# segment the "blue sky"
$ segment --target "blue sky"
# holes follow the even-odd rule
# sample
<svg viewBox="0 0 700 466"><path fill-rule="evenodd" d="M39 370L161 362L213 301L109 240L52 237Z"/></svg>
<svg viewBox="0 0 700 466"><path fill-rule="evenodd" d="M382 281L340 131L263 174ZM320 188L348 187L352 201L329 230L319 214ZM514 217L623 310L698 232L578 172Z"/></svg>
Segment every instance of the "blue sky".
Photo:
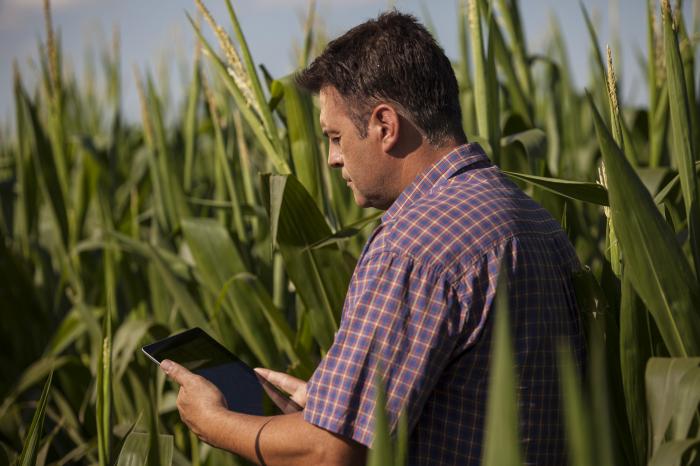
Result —
<svg viewBox="0 0 700 466"><path fill-rule="evenodd" d="M54 0L52 4L54 27L60 31L67 60L81 75L87 53L109 41L114 25L119 28L122 47L123 102L127 115L133 118L139 113L133 82L132 67L148 68L157 74L160 65L170 77L172 97L178 99L184 87L183 63L189 63L193 54L193 33L184 12L195 12L194 0ZM303 17L309 0L232 0L256 61L265 64L275 77L287 74L294 70L294 46L301 42ZM611 29L618 31L623 47L621 61L616 67L623 86L622 97L631 102L645 102L646 89L636 58L638 52L646 53L646 0L620 0L613 2L602 0L584 0L585 7L594 14L602 45L612 41ZM0 0L0 121L8 121L13 113L12 94L12 60L17 58L25 75L31 75L28 58L36 59L37 39L44 36L42 0ZM519 0L530 52L542 52L550 29L550 17L557 18L564 34L577 83L583 87L588 77L589 42L578 0ZM318 0L318 17L331 38L387 8L391 0ZM437 31L438 39L450 57L455 58L458 52L456 25L457 0L397 0L392 3L399 9L424 18L423 12L427 10ZM228 25L228 17L222 0L205 0L215 17L223 24ZM700 0L685 0L684 13L688 21L692 20L693 3L698 4Z"/></svg>

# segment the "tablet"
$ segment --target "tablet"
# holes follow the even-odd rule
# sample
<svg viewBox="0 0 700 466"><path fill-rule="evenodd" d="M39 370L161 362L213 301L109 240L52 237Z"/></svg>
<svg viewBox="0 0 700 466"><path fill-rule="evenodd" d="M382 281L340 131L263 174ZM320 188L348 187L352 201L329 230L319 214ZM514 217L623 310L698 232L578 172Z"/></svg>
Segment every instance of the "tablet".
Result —
<svg viewBox="0 0 700 466"><path fill-rule="evenodd" d="M283 413L301 411L301 407L273 385L263 378L200 328L193 328L145 346L141 349L149 358L159 365L165 358L174 361L195 373L206 378L219 388L223 394L230 410L242 413L256 415L270 415L270 406L275 406Z"/></svg>

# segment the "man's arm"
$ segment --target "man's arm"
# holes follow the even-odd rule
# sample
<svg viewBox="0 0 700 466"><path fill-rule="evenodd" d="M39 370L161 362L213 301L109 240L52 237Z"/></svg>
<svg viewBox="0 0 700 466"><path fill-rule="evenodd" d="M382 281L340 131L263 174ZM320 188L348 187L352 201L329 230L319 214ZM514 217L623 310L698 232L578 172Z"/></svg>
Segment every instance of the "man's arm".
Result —
<svg viewBox="0 0 700 466"><path fill-rule="evenodd" d="M345 465L364 464L366 453L366 446L317 427L305 421L301 412L292 414L267 417L247 415L230 411L226 408L223 396L216 386L204 378L171 361L163 361L161 367L167 375L181 386L177 400L177 406L182 420L200 439L213 446L233 452L257 463L269 466L280 465L312 464Z"/></svg>

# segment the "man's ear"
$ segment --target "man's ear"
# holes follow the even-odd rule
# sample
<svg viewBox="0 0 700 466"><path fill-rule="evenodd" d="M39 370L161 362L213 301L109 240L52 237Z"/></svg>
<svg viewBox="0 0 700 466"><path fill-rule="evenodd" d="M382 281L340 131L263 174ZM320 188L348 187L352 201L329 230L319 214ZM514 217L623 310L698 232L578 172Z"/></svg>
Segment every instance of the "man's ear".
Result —
<svg viewBox="0 0 700 466"><path fill-rule="evenodd" d="M374 108L370 118L370 129L374 131L376 135L379 139L385 152L390 152L398 142L400 131L400 117L394 108L390 105L382 103L378 105Z"/></svg>

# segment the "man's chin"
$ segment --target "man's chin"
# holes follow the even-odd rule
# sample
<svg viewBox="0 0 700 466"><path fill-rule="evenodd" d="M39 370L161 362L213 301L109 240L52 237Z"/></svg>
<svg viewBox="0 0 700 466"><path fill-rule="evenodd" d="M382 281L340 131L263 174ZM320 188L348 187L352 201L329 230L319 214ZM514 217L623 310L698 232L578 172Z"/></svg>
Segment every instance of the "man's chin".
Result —
<svg viewBox="0 0 700 466"><path fill-rule="evenodd" d="M373 208L381 210L386 210L391 206L391 202L387 203L381 200L377 199L369 199L359 195L353 191L355 203L362 208Z"/></svg>

